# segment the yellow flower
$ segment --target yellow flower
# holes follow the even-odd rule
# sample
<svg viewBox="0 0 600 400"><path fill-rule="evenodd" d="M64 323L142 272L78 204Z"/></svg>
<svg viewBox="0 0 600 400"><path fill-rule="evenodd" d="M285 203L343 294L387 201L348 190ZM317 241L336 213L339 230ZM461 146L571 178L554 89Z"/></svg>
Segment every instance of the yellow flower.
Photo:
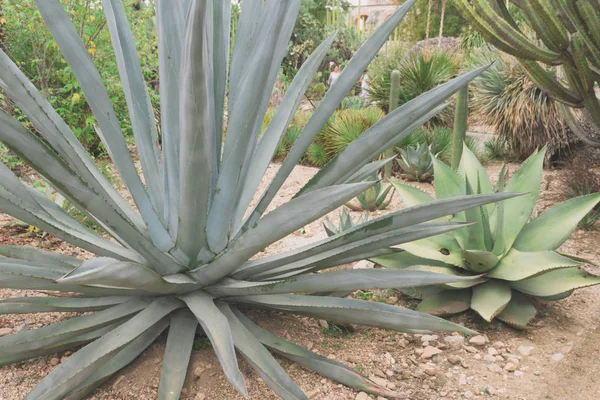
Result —
<svg viewBox="0 0 600 400"><path fill-rule="evenodd" d="M73 105L74 104L75 104L79 102L81 98L81 96L77 93L73 94L71 101Z"/></svg>
<svg viewBox="0 0 600 400"><path fill-rule="evenodd" d="M6 21L4 17L0 17L0 24L4 24Z"/></svg>
<svg viewBox="0 0 600 400"><path fill-rule="evenodd" d="M88 49L88 53L91 55L94 55L96 51L96 48L95 47L91 47Z"/></svg>

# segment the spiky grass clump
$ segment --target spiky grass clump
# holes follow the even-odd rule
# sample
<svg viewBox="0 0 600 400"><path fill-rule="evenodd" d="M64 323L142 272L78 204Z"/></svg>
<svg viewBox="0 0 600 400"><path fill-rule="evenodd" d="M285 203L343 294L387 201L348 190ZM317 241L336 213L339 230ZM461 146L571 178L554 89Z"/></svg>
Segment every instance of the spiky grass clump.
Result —
<svg viewBox="0 0 600 400"><path fill-rule="evenodd" d="M382 118L384 117L384 113L376 107L369 107L362 109L349 109L336 112L328 124L323 133L323 141L324 147L330 159L344 150L347 146L361 135Z"/></svg>
<svg viewBox="0 0 600 400"><path fill-rule="evenodd" d="M32 297L0 301L0 313L81 312L85 314L66 321L0 338L0 365L83 346L51 372L27 395L27 400L80 399L133 360L164 331L168 333L158 392L159 400L179 398L198 325L208 338L230 383L246 397L246 384L237 364L236 348L271 388L283 399L307 399L304 393L284 371L269 350L342 383L379 396L398 396L340 363L318 355L274 335L250 321L241 309L256 308L292 313L349 324L357 324L417 333L433 330L471 331L441 319L391 305L326 296L321 293L428 285L464 280L427 272L371 270L311 273L390 252L389 247L461 228L464 223L428 222L483 204L515 196L510 194L459 197L395 212L318 242L271 257L255 257L265 248L332 211L376 183L363 181L390 161L371 161L442 109L445 101L482 71L472 71L405 104L351 142L291 200L270 212L265 212L304 153L415 0L408 0L367 40L320 103L256 205L250 208L267 168L335 36L328 37L303 64L263 134L259 135L280 65L285 54L300 6L300 0L243 0L236 38L230 57L230 2L210 0L156 1L161 100L161 143L123 4L118 0L102 1L130 114L144 180L137 171L100 75L59 0L37 0L37 6L96 117L99 134L136 206L129 204L104 177L70 129L14 63L0 50L0 86L37 128L35 134L5 113L0 111L0 140L49 182L54 189L104 230L114 241L92 231L40 193L20 181L4 164L0 163L0 210L97 256L88 261L31 248L0 245L0 286L10 288L79 293L74 297ZM224 115L228 126L223 137Z"/></svg>

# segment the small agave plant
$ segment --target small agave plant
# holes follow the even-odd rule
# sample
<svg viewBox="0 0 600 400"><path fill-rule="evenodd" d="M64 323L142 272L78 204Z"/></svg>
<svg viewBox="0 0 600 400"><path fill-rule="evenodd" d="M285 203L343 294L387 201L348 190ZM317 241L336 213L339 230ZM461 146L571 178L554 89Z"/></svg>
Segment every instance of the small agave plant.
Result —
<svg viewBox="0 0 600 400"><path fill-rule="evenodd" d="M448 315L472 309L489 322L496 318L514 327L525 328L537 312L530 298L557 300L569 296L575 289L600 284L600 278L591 275L581 268L583 260L557 252L558 248L567 240L580 221L600 200L600 193L575 198L556 205L530 221L540 190L545 149L534 154L522 164L506 184L504 168L494 189L488 175L470 149L465 145L458 173L440 161L434 159L436 199L441 199L472 193L488 193L508 191L529 193L521 197L455 214L450 221L474 224L467 229L416 241L399 246L403 251L373 259L388 268L435 272L458 276L476 276L473 281L440 285L434 288L412 289L406 293L424 298L416 310L437 315ZM418 189L407 185L394 184L406 206L424 205L434 201L432 197Z"/></svg>
<svg viewBox="0 0 600 400"><path fill-rule="evenodd" d="M328 237L334 236L343 232L351 229L357 226L362 225L368 221L368 212L362 215L354 222L351 217L348 213L345 208L339 213L339 224L336 226L327 216L323 222L323 226L326 232Z"/></svg>
<svg viewBox="0 0 600 400"><path fill-rule="evenodd" d="M404 149L399 149L401 158L397 161L402 171L399 176L408 181L429 182L433 179L433 157L431 153L431 146L427 146L426 144L419 144L416 146L408 146Z"/></svg>
<svg viewBox="0 0 600 400"><path fill-rule="evenodd" d="M392 213L315 243L270 257L255 258L264 248L336 209L375 184L363 181L386 163L372 160L445 107L445 100L479 74L481 69L465 74L398 108L361 135L313 178L293 199L268 213L264 213L304 153L414 2L406 1L359 50L321 102L255 206L249 207L278 145L334 39L334 35L321 44L298 71L273 119L260 138L259 134L274 83L299 12L301 0L243 0L233 53L230 58L230 0L156 0L159 41L161 143L130 29L121 0L102 0L130 113L143 177L138 173L100 75L59 0L37 0L37 6L95 115L99 134L136 206L126 201L103 176L71 130L15 64L0 50L0 85L36 128L36 134L8 115L0 111L0 140L30 165L84 215L105 229L104 237L90 230L45 196L22 183L4 164L0 164L0 210L97 256L86 261L40 249L0 245L0 287L75 293L71 295L9 299L0 302L0 313L77 312L86 313L64 321L0 338L0 365L81 347L36 385L26 400L80 399L143 352L164 331L168 330L157 398L179 399L198 325L211 342L227 379L246 398L246 385L236 359L236 349L279 396L286 399L307 399L304 393L283 370L270 351L342 383L376 395L398 396L340 363L324 358L258 327L242 311L257 308L414 333L435 330L470 331L440 318L390 305L314 294L463 282L464 278L418 271L381 270L314 272L389 252L389 247L464 227L464 223L428 221L515 196L511 194L470 196L443 200ZM227 133L223 136L224 116L227 115Z"/></svg>
<svg viewBox="0 0 600 400"><path fill-rule="evenodd" d="M392 185L388 185L384 188L381 182L381 179L378 180L377 175L374 174L366 179L369 181L376 181L376 183L355 198L358 204L351 202L346 202L346 207L354 211L366 211L373 212L378 210L382 210L387 208L394 195L394 190Z"/></svg>

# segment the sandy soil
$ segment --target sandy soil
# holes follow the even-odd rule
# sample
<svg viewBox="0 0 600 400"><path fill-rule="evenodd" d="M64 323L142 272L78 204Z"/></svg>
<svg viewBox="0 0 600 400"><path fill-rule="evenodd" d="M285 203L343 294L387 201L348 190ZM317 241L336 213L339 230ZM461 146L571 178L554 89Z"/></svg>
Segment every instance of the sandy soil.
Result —
<svg viewBox="0 0 600 400"><path fill-rule="evenodd" d="M423 345L419 336L358 327L338 335L331 330L326 330L314 319L271 312L252 312L249 317L271 331L321 354L348 364L367 376L384 377L389 387L403 394L404 399L425 400L497 397L516 400L559 399L574 399L593 400L600 398L600 287L580 290L564 301L539 305L538 317L529 331L516 331L501 324L487 324L469 312L452 319L485 334L490 343L476 347L473 353L461 348L457 350L445 349L426 363L420 359ZM88 399L156 399L160 367L166 337L164 333L140 358L114 376L92 394ZM224 377L211 348L193 352L182 399L239 399ZM59 353L0 368L0 400L21 400L31 388L70 353ZM312 399L356 399L358 393L282 359L282 366ZM32 235L17 227L0 229L0 242L46 248L84 258L90 256L50 236ZM530 356L520 356L518 372L495 371L484 358L491 344L500 341L507 353L518 353L519 346L535 346ZM600 262L597 249L600 242L600 232L577 231L561 250ZM0 328L29 329L46 325L73 316L64 314L0 315ZM268 248L262 256L301 246L326 236L319 220ZM282 205L318 170L312 168L297 166L271 207ZM542 211L559 200L560 171L545 171L538 211ZM277 398L240 356L242 371L246 376L251 399L273 399ZM392 291L376 291L373 296L386 301L411 306L410 302ZM29 290L0 290L0 298L41 295ZM496 176L502 166L495 162L487 167L491 176ZM385 213L403 207L401 202L396 196ZM268 170L265 183L271 179L278 167L275 163ZM565 355L561 361L554 361L551 357L558 353ZM431 185L419 184L425 191L434 192ZM11 219L0 214L0 226ZM449 363L457 357L462 358L457 365ZM444 348L441 333L437 347ZM329 216L333 220L337 219L336 211ZM517 165L510 165L513 172Z"/></svg>

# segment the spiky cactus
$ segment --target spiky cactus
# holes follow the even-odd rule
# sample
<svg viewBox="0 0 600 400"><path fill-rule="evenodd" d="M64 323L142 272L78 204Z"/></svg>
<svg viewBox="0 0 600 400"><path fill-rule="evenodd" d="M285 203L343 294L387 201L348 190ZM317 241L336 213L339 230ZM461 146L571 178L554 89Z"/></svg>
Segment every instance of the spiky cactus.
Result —
<svg viewBox="0 0 600 400"><path fill-rule="evenodd" d="M462 13L487 41L501 50L518 58L533 82L550 96L564 105L565 118L573 127L573 132L589 145L600 146L600 103L595 93L595 84L600 81L600 11L597 0L511 0L512 4L520 9L539 41L532 41L517 24L510 13L505 0L458 0L455 4ZM594 132L580 128L579 119L574 117L572 109L583 109L583 119L591 119L596 128ZM556 66L560 66L564 79L557 77Z"/></svg>

